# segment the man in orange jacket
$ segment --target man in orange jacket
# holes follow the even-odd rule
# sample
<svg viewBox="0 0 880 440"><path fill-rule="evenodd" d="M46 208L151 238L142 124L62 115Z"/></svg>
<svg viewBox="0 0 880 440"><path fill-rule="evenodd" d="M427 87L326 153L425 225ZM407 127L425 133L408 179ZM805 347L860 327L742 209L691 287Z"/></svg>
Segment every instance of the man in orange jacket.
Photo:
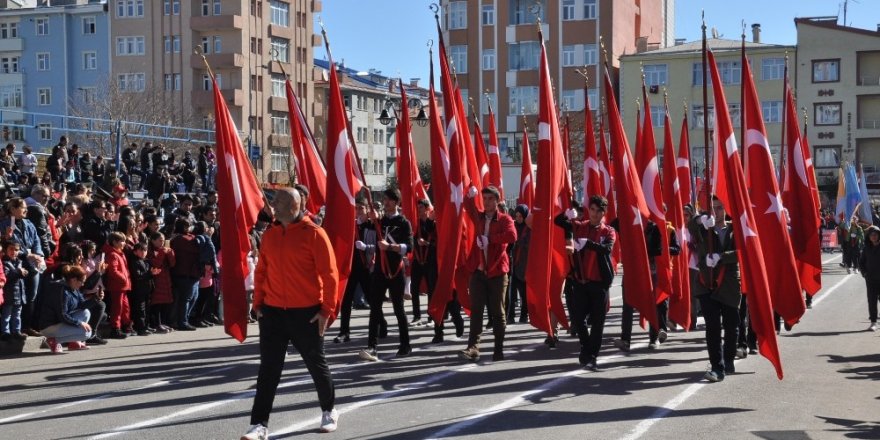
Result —
<svg viewBox="0 0 880 440"><path fill-rule="evenodd" d="M296 190L285 188L277 192L271 204L277 222L264 233L258 263L255 270L255 284L253 309L259 321L260 337L260 365L254 402L251 414L251 428L241 439L246 440L268 439L268 420L281 375L289 342L300 353L314 381L323 413L320 428L322 432L336 431L339 414L334 408L335 390L324 352L323 339L329 317L333 315L337 302L338 275L334 253L326 232L303 214L302 197Z"/></svg>

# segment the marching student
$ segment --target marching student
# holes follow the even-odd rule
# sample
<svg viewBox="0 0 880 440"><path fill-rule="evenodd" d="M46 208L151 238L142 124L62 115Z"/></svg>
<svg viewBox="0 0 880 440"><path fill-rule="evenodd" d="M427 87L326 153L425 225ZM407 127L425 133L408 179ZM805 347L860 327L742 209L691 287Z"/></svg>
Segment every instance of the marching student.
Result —
<svg viewBox="0 0 880 440"><path fill-rule="evenodd" d="M469 290L472 308L468 346L458 354L461 358L475 362L480 359L479 345L483 327L483 311L487 308L492 323L494 340L493 362L504 360L503 348L506 326L505 295L507 291L509 264L507 249L508 245L516 241L517 237L513 219L505 213L497 209L500 198L500 191L492 185L482 189L483 211L477 209L474 199L478 190L472 186L464 203L465 210L474 222L477 236L473 248L469 250L465 268L472 273L469 286Z"/></svg>
<svg viewBox="0 0 880 440"><path fill-rule="evenodd" d="M386 290L389 292L398 325L400 342L397 353L398 357L408 356L411 352L408 323L404 306L405 274L403 260L413 247L413 235L410 223L399 211L400 191L388 188L384 193L384 214L380 221L375 210L368 214L371 221L379 221L380 230L378 236L377 268L372 273L368 297L370 313L367 349L360 351L359 355L363 360L374 361L378 360L377 350L378 340L383 314L382 308Z"/></svg>
<svg viewBox="0 0 880 440"><path fill-rule="evenodd" d="M338 277L334 253L325 231L303 214L300 193L293 189L285 188L277 192L271 203L275 213L276 224L264 233L255 275L255 290L253 310L259 321L259 332L260 365L250 421L251 427L241 440L265 440L269 437L268 422L287 353L287 347L290 342L301 355L316 386L322 412L320 429L323 433L337 430L339 414L335 409L335 388L324 352L323 337L328 321L336 306Z"/></svg>
<svg viewBox="0 0 880 440"><path fill-rule="evenodd" d="M415 231L413 255L411 270L411 286L413 313L412 325L418 325L422 323L421 315L420 288L423 279L426 285L426 292L430 301L436 283L437 271L437 262L436 247L437 243L436 224L434 220L428 216L430 205L428 200L422 199L417 202L418 220Z"/></svg>

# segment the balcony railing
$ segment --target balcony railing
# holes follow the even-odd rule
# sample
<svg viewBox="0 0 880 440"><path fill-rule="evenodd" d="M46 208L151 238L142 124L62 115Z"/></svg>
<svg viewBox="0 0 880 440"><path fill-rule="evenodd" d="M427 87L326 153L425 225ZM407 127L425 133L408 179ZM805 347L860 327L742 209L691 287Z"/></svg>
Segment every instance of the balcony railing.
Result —
<svg viewBox="0 0 880 440"><path fill-rule="evenodd" d="M861 120L860 123L860 128L863 129L880 129L880 120Z"/></svg>
<svg viewBox="0 0 880 440"><path fill-rule="evenodd" d="M875 75L864 75L859 78L859 86L876 86L880 85L880 74Z"/></svg>

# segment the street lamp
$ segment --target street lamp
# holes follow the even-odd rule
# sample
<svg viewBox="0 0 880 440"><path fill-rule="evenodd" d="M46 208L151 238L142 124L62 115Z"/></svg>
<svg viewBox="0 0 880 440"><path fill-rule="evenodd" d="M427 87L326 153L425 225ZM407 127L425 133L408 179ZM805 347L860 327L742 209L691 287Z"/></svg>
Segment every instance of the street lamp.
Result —
<svg viewBox="0 0 880 440"><path fill-rule="evenodd" d="M399 118L400 109L391 99L386 99L384 107L380 115L379 120L380 123L387 126L394 120ZM409 99L407 103L408 109L419 109L418 113L413 119L420 127L424 127L428 124L428 119L425 108L420 99L414 97Z"/></svg>

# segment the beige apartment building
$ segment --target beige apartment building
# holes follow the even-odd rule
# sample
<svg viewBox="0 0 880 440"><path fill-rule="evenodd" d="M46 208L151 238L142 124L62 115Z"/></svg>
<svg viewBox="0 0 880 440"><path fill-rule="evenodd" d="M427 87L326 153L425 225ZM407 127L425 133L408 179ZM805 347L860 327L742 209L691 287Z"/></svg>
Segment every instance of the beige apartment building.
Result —
<svg viewBox="0 0 880 440"><path fill-rule="evenodd" d="M531 133L535 129L538 101L540 47L534 5L540 3L541 24L558 104L564 114L572 119L572 137L582 139L584 102L588 95L593 110L598 107L602 95L600 35L607 50L615 83L619 56L648 48L666 47L674 42L674 0L523 0L489 0L457 1L443 0L441 6L443 11L441 21L448 52L455 69L464 99L472 98L481 118L481 125L486 126L488 110L487 101L492 101L497 117L500 151L504 164L520 163L524 114ZM519 180L518 170L505 174L505 187L516 187ZM584 78L575 70L586 70L589 76L588 93L584 91ZM538 146L533 138L531 145Z"/></svg>
<svg viewBox="0 0 880 440"><path fill-rule="evenodd" d="M880 190L880 30L867 30L839 25L837 17L795 18L798 43L797 66L797 106L806 109L809 121L808 140L813 149L813 159L820 189L835 199L839 165L845 162L863 166L870 192L874 193Z"/></svg>
<svg viewBox="0 0 880 440"><path fill-rule="evenodd" d="M702 41L688 42L678 41L676 46L620 57L620 104L624 125L631 147L635 148L637 99L644 113L645 109L642 94L642 76L644 72L656 142L661 154L664 143L664 92L668 95L669 109L674 140L677 148L686 104L693 173L696 177L705 171L705 137L703 107ZM796 46L769 44L760 42L760 24L752 27L752 40L746 42L746 51L761 104L769 142L774 159L778 158L781 143L785 68L787 55L792 81ZM710 38L706 43L715 54L737 140L740 140L742 89L741 40ZM708 91L709 129L711 136L714 125L712 114L714 100L711 87ZM712 153L712 142L710 137L710 157Z"/></svg>
<svg viewBox="0 0 880 440"><path fill-rule="evenodd" d="M313 14L321 11L322 0L111 0L109 5L113 22L111 40L113 48L109 86L125 99L141 100L149 114L141 116L146 120L159 112L163 124L211 128L215 117L211 81L202 58L194 50L204 54L216 77L245 147L249 149L258 178L265 182L286 183L293 166L290 156L289 116L284 86L285 73L290 77L308 122L314 117L313 47L322 41L313 31ZM122 118L133 120L139 115L129 115Z"/></svg>

